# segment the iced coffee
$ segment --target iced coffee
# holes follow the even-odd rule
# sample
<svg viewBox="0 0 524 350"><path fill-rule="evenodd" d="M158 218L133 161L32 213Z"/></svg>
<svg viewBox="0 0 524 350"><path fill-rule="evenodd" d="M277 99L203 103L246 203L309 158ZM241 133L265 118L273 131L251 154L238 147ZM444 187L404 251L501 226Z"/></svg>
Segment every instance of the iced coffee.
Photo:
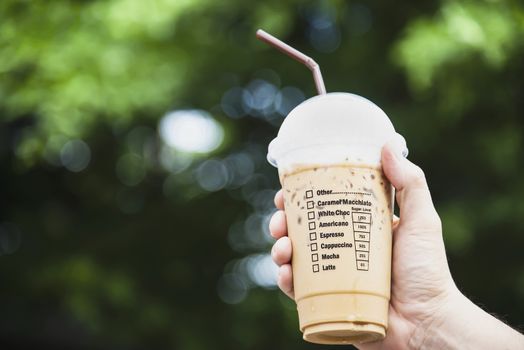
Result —
<svg viewBox="0 0 524 350"><path fill-rule="evenodd" d="M340 164L327 166L302 166L281 175L289 236L293 247L292 262L296 303L299 312L300 328L304 334L304 339L311 342L328 344L357 343L381 339L385 336L390 292L392 204L392 188L379 167L350 164Z"/></svg>
<svg viewBox="0 0 524 350"><path fill-rule="evenodd" d="M278 169L284 194L288 231L293 248L292 260L294 285L300 325L305 340L316 343L335 344L359 343L382 339L386 335L390 289L391 265L391 233L393 200L392 187L383 174L381 167L381 151L386 142L395 141L403 155L408 156L405 141L395 130L388 116L374 103L361 96L343 92L327 93L318 64L314 60L260 29L257 37L305 65L312 71L318 95L301 103L290 112L281 125L277 137L269 144L267 157L269 162Z"/></svg>

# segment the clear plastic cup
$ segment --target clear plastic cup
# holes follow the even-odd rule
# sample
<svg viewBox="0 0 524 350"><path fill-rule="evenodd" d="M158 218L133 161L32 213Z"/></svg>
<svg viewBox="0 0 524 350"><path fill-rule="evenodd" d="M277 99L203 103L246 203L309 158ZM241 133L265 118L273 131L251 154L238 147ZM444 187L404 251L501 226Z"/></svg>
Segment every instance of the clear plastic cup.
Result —
<svg viewBox="0 0 524 350"><path fill-rule="evenodd" d="M391 230L394 200L392 186L383 174L381 166L381 149L386 142L395 138L407 156L404 139L396 133L390 120L380 108L365 98L350 93L330 93L310 98L291 111L282 124L277 137L269 144L268 161L278 169L283 190L288 230L293 249L292 263L295 298L299 316L300 328L306 341L325 344L345 344L367 342L381 339L386 335L390 292L391 260Z"/></svg>

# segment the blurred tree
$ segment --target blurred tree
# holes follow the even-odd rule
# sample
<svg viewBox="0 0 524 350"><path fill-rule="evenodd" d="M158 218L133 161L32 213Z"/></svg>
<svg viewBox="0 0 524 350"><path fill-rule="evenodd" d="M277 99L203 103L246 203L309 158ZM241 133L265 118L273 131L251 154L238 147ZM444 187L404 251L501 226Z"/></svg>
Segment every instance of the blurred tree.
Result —
<svg viewBox="0 0 524 350"><path fill-rule="evenodd" d="M3 309L0 319L0 344L7 348L49 346L56 348L147 348L216 349L322 348L302 342L293 303L274 290L274 268L267 254L271 242L267 233L267 221L273 210L272 197L278 187L276 172L265 161L265 148L289 110L315 92L309 73L301 66L255 40L254 31L261 26L312 56L321 64L328 91L350 91L370 98L385 110L408 141L412 159L425 169L443 220L451 267L459 286L475 300L515 325L522 325L524 312L523 204L524 186L518 177L524 170L523 144L524 7L516 1L443 1L387 3L379 1L267 1L263 2L186 0L28 1L3 0L0 4L0 150L3 190L0 211L0 244Z"/></svg>

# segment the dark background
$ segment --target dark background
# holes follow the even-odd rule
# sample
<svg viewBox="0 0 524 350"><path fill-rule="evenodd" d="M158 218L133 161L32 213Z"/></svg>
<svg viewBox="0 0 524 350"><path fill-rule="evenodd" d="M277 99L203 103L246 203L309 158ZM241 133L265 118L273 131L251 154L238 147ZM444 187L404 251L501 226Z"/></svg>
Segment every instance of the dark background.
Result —
<svg viewBox="0 0 524 350"><path fill-rule="evenodd" d="M450 266L457 285L469 298L515 327L524 325L524 149L524 5L516 1L287 1L193 0L27 1L3 0L0 4L0 327L0 348L19 349L46 346L63 349L321 349L302 341L294 305L275 288L275 267L267 256L272 241L266 227L273 208L272 198L279 185L276 171L265 162L266 148L290 108L316 93L309 70L254 39L255 30L261 26L314 58L321 66L328 91L348 91L367 97L383 108L409 143L410 159L424 168L443 224Z"/></svg>

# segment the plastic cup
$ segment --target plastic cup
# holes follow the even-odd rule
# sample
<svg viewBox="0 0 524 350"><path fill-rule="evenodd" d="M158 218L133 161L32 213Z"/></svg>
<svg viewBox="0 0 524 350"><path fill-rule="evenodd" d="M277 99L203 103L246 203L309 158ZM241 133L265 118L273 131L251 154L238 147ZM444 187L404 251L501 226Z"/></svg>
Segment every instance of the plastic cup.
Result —
<svg viewBox="0 0 524 350"><path fill-rule="evenodd" d="M283 190L288 230L293 249L292 263L295 295L299 317L300 328L306 341L324 344L353 344L383 339L386 335L390 294L393 193L392 186L383 174L381 166L381 149L386 142L396 138L407 156L407 150L402 137L396 133L390 120L380 108L365 98L350 93L329 93L308 99L291 111L282 124L277 137L269 144L268 161L278 169Z"/></svg>

